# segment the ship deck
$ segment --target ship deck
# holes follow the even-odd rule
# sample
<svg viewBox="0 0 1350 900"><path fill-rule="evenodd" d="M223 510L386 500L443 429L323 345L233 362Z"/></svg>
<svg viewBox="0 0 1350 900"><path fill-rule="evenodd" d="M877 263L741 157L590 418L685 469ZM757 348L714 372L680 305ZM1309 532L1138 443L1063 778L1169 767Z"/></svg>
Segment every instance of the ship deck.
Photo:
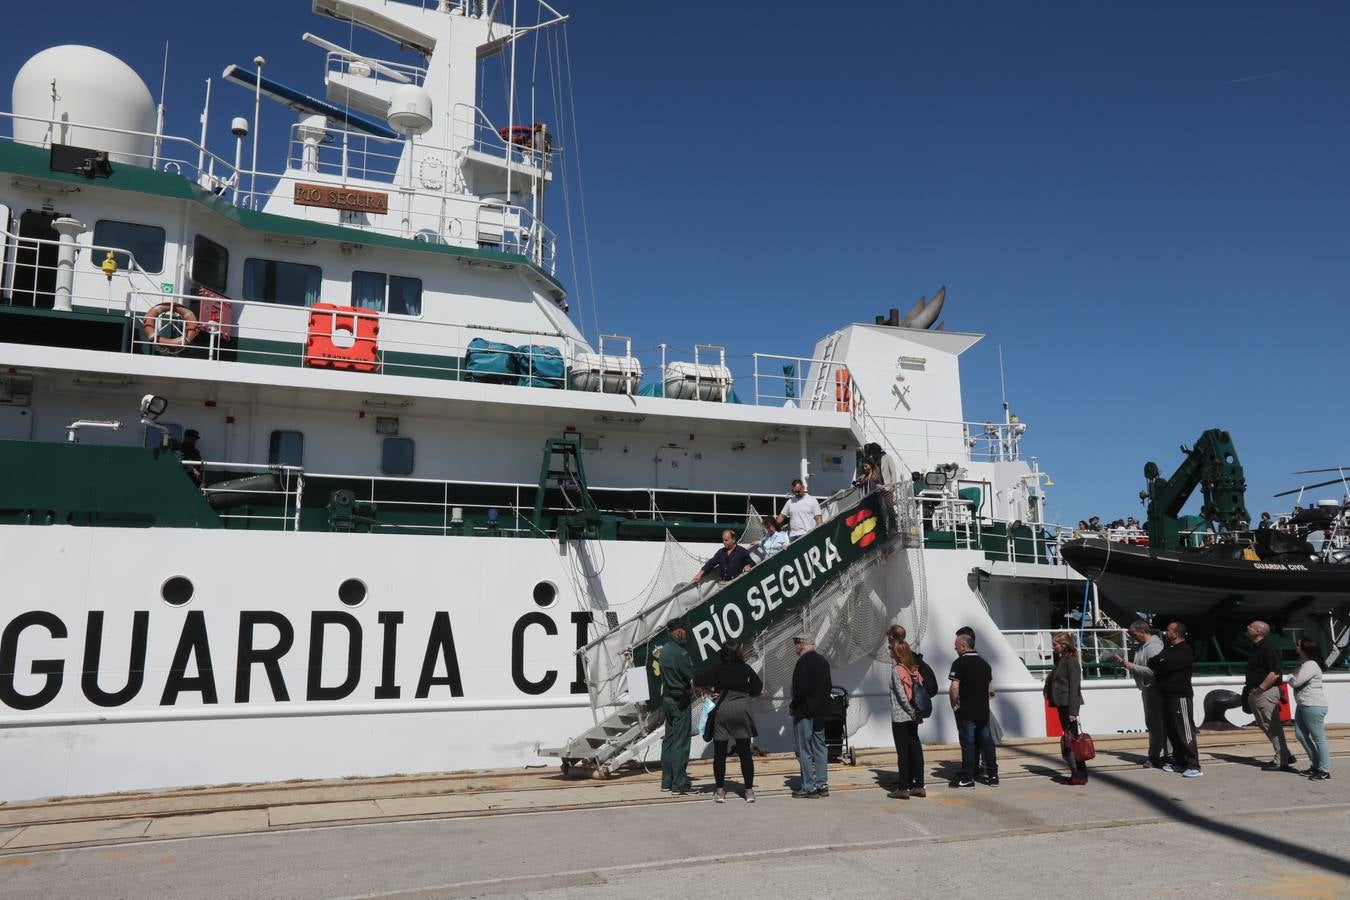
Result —
<svg viewBox="0 0 1350 900"><path fill-rule="evenodd" d="M742 896L762 896L803 877L831 896L875 896L890 883L896 858L922 883L939 884L958 864L966 875L948 894L985 894L987 877L1002 877L1005 896L1043 896L1045 874L1069 857L1119 858L1126 825L1132 847L1164 845L1186 866L1082 874L1082 892L1098 896L1155 887L1161 893L1189 886L1212 897L1225 887L1286 896L1346 896L1350 883L1350 779L1315 782L1256 769L1270 747L1254 728L1201 734L1202 779L1190 780L1139 767L1145 741L1138 735L1101 736L1088 787L1057 787L1057 745L1045 740L1012 741L999 749L1003 785L954 791L943 784L959 754L953 746L928 745L929 797L905 802L886 799L895 764L890 751L866 750L855 767L831 766L832 797L800 806L788 796L796 761L783 754L757 760L759 804L749 807L733 795L725 807L713 807L708 761L694 762L695 793L683 798L657 793L658 773L638 770L607 781L562 778L554 769L479 771L427 776L282 783L13 803L0 808L0 858L12 896L75 896L96 878L103 892L119 893L133 885L138 896L258 895L315 896L388 895L677 896L689 867L738 887ZM1350 725L1328 728L1336 774L1350 756ZM712 815L726 817L725 827L709 828ZM739 787L733 765L728 786Z"/></svg>

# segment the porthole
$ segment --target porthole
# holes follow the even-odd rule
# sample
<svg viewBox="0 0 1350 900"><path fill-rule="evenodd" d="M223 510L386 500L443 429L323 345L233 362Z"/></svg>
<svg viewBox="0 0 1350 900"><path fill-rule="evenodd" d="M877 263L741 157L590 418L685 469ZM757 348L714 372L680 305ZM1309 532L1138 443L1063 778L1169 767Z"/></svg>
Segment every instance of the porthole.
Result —
<svg viewBox="0 0 1350 900"><path fill-rule="evenodd" d="M544 608L548 608L554 605L557 599L557 589L555 585L547 581L541 581L533 588L533 599L537 606Z"/></svg>
<svg viewBox="0 0 1350 900"><path fill-rule="evenodd" d="M342 582L338 589L338 598L341 603L350 607L355 607L361 605L367 597L367 587L362 580L354 578L349 578Z"/></svg>
<svg viewBox="0 0 1350 900"><path fill-rule="evenodd" d="M194 594L194 585L189 579L183 576L172 576L161 585L161 598L170 605L177 607L187 604L192 598Z"/></svg>

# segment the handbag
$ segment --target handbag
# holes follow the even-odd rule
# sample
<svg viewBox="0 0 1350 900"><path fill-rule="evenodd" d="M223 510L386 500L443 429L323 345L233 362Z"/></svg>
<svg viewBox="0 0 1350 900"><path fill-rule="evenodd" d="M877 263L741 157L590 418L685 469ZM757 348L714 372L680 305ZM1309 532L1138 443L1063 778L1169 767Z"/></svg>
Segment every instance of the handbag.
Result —
<svg viewBox="0 0 1350 900"><path fill-rule="evenodd" d="M1061 736L1061 755L1067 758L1072 755L1073 759L1080 763L1094 759L1096 754L1094 742L1090 734L1080 731L1076 736L1065 732Z"/></svg>

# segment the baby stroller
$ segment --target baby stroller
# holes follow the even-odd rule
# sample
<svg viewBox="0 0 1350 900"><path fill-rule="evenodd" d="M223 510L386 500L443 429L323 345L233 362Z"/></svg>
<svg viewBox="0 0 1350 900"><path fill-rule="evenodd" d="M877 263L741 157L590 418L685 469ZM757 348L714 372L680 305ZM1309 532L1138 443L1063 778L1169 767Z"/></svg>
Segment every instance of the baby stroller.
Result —
<svg viewBox="0 0 1350 900"><path fill-rule="evenodd" d="M817 724L824 728L828 762L838 762L845 759L850 766L856 765L856 751L848 742L847 716L849 697L848 693L843 687L832 687L824 708L817 716Z"/></svg>

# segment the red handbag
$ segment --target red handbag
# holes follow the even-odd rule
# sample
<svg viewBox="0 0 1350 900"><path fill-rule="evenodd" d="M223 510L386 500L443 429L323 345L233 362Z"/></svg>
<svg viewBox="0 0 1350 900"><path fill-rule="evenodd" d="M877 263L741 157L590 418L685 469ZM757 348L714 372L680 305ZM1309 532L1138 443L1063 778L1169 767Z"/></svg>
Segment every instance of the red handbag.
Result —
<svg viewBox="0 0 1350 900"><path fill-rule="evenodd" d="M1062 755L1067 756L1071 753L1077 762L1086 762L1096 757L1095 745L1091 736L1083 731L1074 737L1067 733L1061 735L1061 747Z"/></svg>

